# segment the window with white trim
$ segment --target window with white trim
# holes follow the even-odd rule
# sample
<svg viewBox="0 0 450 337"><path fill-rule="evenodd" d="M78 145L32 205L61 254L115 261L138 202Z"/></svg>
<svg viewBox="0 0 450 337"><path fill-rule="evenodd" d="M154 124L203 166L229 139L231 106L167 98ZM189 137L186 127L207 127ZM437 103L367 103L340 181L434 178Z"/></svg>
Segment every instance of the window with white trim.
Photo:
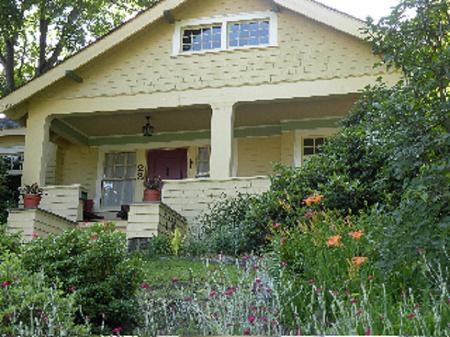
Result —
<svg viewBox="0 0 450 337"><path fill-rule="evenodd" d="M109 153L105 155L104 172L104 176L102 182L102 206L105 208L113 208L120 209L120 205L130 205L134 200L134 193L136 178L136 153L132 152L124 152L122 153Z"/></svg>
<svg viewBox="0 0 450 337"><path fill-rule="evenodd" d="M252 13L247 13L181 21L176 24L174 39L173 54L186 54L204 52L218 50L231 50L239 48L262 47L273 46L277 44L277 15L273 12L256 12Z"/></svg>
<svg viewBox="0 0 450 337"><path fill-rule="evenodd" d="M197 159L197 177L209 177L210 171L210 147L200 147L198 148Z"/></svg>
<svg viewBox="0 0 450 337"><path fill-rule="evenodd" d="M321 152L321 146L325 143L326 139L326 137L320 136L316 137L307 137L303 138L303 147L302 154L304 159L306 159L310 156Z"/></svg>
<svg viewBox="0 0 450 337"><path fill-rule="evenodd" d="M194 27L188 27L183 29L182 46L182 52L198 51L216 49L221 49L222 31L222 24L213 24L209 25Z"/></svg>
<svg viewBox="0 0 450 337"><path fill-rule="evenodd" d="M228 46L231 47L258 46L256 45L268 45L270 37L269 35L270 19L261 19L257 20L250 21L232 22L228 23Z"/></svg>

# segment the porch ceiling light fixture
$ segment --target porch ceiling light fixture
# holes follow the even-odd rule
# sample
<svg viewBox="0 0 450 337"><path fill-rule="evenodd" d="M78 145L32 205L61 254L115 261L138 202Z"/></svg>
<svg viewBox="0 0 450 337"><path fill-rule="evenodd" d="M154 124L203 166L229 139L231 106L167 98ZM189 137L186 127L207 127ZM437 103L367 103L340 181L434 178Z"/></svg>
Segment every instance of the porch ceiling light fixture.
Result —
<svg viewBox="0 0 450 337"><path fill-rule="evenodd" d="M151 120L150 116L147 116L146 119L147 119L147 123L143 126L143 133L144 137L151 137L153 135L154 129L153 125L151 124Z"/></svg>

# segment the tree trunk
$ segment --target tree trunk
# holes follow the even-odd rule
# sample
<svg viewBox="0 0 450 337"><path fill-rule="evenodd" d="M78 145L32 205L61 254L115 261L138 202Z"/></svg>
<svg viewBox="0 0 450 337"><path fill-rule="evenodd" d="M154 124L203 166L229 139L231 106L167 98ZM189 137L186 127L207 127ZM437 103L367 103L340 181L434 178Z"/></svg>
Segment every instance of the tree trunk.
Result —
<svg viewBox="0 0 450 337"><path fill-rule="evenodd" d="M14 55L14 42L10 40L6 40L5 43L4 70L6 81L6 93L10 93L16 89L16 86L14 74L14 68L15 64Z"/></svg>
<svg viewBox="0 0 450 337"><path fill-rule="evenodd" d="M36 75L40 75L45 72L46 66L46 56L47 42L48 26L48 22L45 18L41 18L39 24L39 34L40 32L39 41L39 56L37 69L36 71Z"/></svg>

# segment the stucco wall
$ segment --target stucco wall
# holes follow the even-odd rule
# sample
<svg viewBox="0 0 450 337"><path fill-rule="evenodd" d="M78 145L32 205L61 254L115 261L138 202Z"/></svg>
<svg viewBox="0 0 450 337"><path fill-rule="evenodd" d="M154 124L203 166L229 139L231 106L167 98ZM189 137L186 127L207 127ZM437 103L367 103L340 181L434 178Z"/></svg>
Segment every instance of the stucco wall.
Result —
<svg viewBox="0 0 450 337"><path fill-rule="evenodd" d="M47 90L44 97L55 98L101 97L175 91L190 89L215 88L227 86L257 85L262 84L344 78L377 73L372 66L377 60L366 43L288 10L284 9L278 14L278 47L251 49L172 57L172 45L174 26L160 20L77 72L84 80L82 85L63 79L64 84ZM271 1L265 0L191 0L173 12L177 20L256 11L267 11L271 9Z"/></svg>

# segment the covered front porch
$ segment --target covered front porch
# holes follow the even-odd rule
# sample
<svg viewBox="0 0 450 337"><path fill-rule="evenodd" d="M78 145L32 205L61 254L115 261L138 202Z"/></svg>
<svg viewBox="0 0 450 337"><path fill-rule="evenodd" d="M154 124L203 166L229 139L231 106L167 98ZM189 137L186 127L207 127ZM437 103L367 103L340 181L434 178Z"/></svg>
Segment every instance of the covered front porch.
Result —
<svg viewBox="0 0 450 337"><path fill-rule="evenodd" d="M93 200L95 212L116 214L123 206L142 201L145 176L161 176L167 188L182 180L187 182L228 180L232 178L246 178L266 176L270 174L274 163L299 166L312 154L316 153L326 138L337 130L338 121L347 113L356 99L356 95L334 95L334 96L265 101L196 105L169 108L107 111L94 113L55 114L45 120L45 124L39 136L28 131L25 148L36 148L35 152L26 150L23 183L37 182L42 186L63 186L79 184L85 188L85 200ZM148 116L154 129L152 137L145 137L141 132ZM36 143L35 138L43 138L42 144Z"/></svg>

